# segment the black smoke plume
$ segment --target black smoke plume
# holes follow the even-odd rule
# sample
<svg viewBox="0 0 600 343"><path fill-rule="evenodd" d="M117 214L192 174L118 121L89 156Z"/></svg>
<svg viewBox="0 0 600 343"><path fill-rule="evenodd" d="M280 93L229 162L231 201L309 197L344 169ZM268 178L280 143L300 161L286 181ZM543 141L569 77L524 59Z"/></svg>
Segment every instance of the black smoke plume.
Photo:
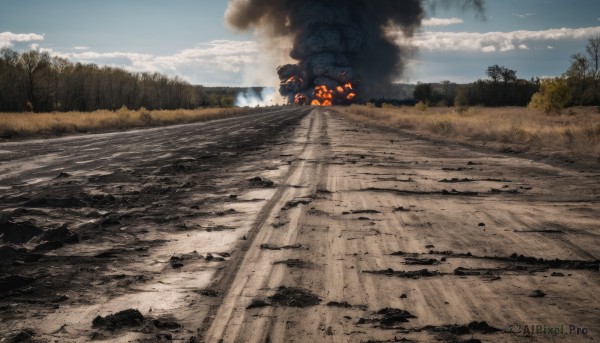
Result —
<svg viewBox="0 0 600 343"><path fill-rule="evenodd" d="M389 34L390 30L400 30L409 38L420 25L424 15L424 0L230 0L225 19L235 28L243 30L258 28L261 33L271 38L290 37L294 45L288 56L299 62L281 66L276 70L281 81L279 91L290 103L303 104L346 104L367 99L385 89L402 74L406 58L410 50L400 48ZM483 7L482 0L429 0L430 5L440 2L446 5L457 4L463 7L474 7L481 11Z"/></svg>

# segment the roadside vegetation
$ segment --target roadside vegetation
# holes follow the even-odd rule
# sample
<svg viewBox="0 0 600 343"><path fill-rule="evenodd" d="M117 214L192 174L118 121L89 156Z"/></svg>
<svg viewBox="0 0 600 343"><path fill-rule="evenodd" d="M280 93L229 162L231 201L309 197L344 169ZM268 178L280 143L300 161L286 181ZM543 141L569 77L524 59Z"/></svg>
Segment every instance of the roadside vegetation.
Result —
<svg viewBox="0 0 600 343"><path fill-rule="evenodd" d="M472 107L462 111L453 108L429 107L418 106L413 107L405 106L401 107L385 106L381 108L355 105L342 110L355 120L366 121L372 124L436 135L459 141L481 144L495 143L502 149L509 148L516 152L532 150L551 153L555 152L564 155L575 154L582 157L600 158L600 111L594 107L582 107L572 108L560 115L548 115L537 110L520 107L486 108L480 107Z"/></svg>
<svg viewBox="0 0 600 343"><path fill-rule="evenodd" d="M531 151L587 158L600 162L600 36L589 39L585 53L572 54L570 67L562 76L554 78L523 80L518 78L516 71L498 65L490 66L486 71L488 78L471 84L459 85L447 81L437 84L417 84L414 90L415 106L398 106L393 102L370 102L363 106L354 105L343 111L356 120L367 121L374 124L441 136L453 140L495 146L503 150L516 152Z"/></svg>
<svg viewBox="0 0 600 343"><path fill-rule="evenodd" d="M9 139L39 136L45 137L79 133L105 132L109 131L188 123L223 118L252 113L257 110L246 108L213 108L189 110L158 110L152 111L142 108L135 110L129 110L124 106L116 111L102 110L90 112L40 113L0 113L0 139Z"/></svg>

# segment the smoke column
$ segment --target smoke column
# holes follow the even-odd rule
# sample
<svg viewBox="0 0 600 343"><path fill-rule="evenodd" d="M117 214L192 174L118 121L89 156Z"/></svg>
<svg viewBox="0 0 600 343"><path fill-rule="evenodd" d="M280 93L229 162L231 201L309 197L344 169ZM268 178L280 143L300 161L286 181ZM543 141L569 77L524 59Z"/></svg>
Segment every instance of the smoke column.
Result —
<svg viewBox="0 0 600 343"><path fill-rule="evenodd" d="M230 0L226 15L227 23L240 30L257 29L263 38L275 40L282 38L291 39L292 46L289 56L298 63L280 66L277 71L280 81L279 91L290 103L320 105L348 104L357 101L362 101L386 88L401 75L408 51L395 44L389 32L400 29L406 37L410 37L420 25L424 15L423 0ZM457 4L463 8L472 7L482 11L483 0L434 0L431 5L440 2L446 5Z"/></svg>

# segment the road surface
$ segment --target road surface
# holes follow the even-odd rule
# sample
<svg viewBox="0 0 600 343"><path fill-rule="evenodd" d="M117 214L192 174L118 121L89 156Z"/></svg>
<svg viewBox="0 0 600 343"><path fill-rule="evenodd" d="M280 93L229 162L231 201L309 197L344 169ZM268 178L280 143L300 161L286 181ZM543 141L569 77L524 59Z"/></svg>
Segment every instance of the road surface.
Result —
<svg viewBox="0 0 600 343"><path fill-rule="evenodd" d="M49 140L0 144L0 182L3 223L30 234L12 235L1 264L5 290L0 296L1 337L19 334L39 339L66 341L110 340L122 341L245 342L391 342L395 341L502 342L586 342L599 339L600 277L598 270L600 254L600 171L433 140L350 121L334 109L279 109L235 119L157 129ZM137 309L141 317L110 320L101 319L127 309Z"/></svg>

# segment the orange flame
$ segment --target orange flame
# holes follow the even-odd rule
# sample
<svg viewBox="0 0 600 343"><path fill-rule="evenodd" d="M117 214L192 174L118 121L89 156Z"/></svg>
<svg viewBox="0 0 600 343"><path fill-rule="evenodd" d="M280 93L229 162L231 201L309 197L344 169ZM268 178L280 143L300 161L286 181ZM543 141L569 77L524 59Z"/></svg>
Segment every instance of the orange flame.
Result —
<svg viewBox="0 0 600 343"><path fill-rule="evenodd" d="M333 95L333 91L328 89L327 86L323 85L319 85L315 87L315 95L316 99L312 101L311 105L318 106L330 106L332 105Z"/></svg>

